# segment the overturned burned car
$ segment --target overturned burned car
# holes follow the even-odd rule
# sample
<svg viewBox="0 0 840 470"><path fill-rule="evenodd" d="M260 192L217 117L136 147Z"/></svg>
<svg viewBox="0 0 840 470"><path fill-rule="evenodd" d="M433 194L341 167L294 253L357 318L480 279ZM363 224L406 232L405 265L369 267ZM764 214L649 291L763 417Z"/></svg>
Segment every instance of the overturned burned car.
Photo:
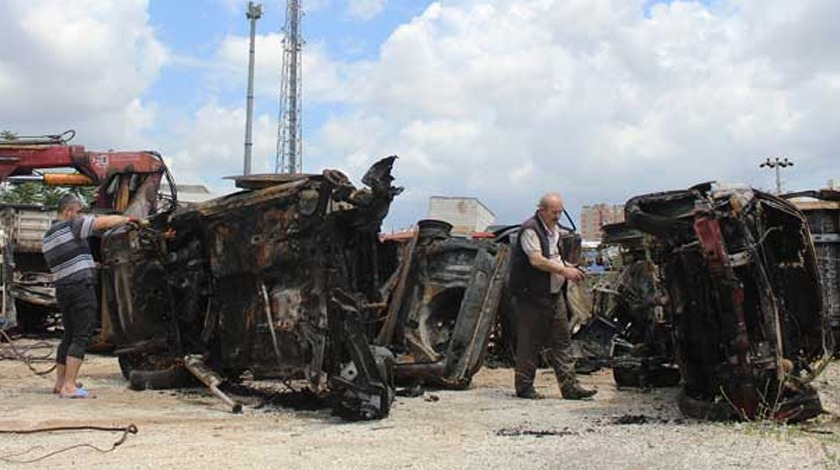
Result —
<svg viewBox="0 0 840 470"><path fill-rule="evenodd" d="M618 262L621 268L614 279L601 281L593 288L593 318L587 327L599 332L594 338L598 343L605 344L615 381L619 387L635 387L646 388L677 385L681 380L674 350L672 323L666 310L668 299L657 265L652 259L660 247L655 238L622 222L603 226L602 247L618 247L620 258Z"/></svg>
<svg viewBox="0 0 840 470"><path fill-rule="evenodd" d="M810 383L831 357L832 341L822 301L814 248L803 214L788 201L753 189L707 183L683 190L643 195L630 199L625 206L628 228L650 235L645 247L649 254L638 269L650 271L638 277L649 300L641 299L635 348L637 362L663 367L671 356L678 365L684 383L679 405L686 415L702 419L767 418L787 421L808 419L821 412L820 400Z"/></svg>
<svg viewBox="0 0 840 470"><path fill-rule="evenodd" d="M304 379L314 393L331 396L335 412L350 419L375 419L387 416L393 399L395 377L405 382L423 381L463 388L480 366L501 290L499 279L507 261L507 252L491 246L465 245L433 230L421 231L405 246L380 241L379 229L392 201L402 190L391 185L394 156L376 162L362 179L367 188L357 188L339 171L327 170L319 175L266 175L235 178L244 191L189 208L154 216L148 226L123 227L110 232L102 239L103 305L115 338L123 372L135 387L166 385L168 378L182 377L186 368L224 399L217 387L224 381L237 381L247 369L255 378Z"/></svg>
<svg viewBox="0 0 840 470"><path fill-rule="evenodd" d="M395 355L395 374L397 382L407 384L426 383L456 389L466 388L483 363L489 339L496 320L497 312L509 266L509 251L507 246L497 244L489 240L476 240L452 237L450 233L452 226L446 222L434 220L423 220L418 223L418 230L407 244L386 243L381 247L385 253L398 249L397 263L384 263L396 267L391 277L383 287L383 297L389 299L386 317L376 337L376 345L387 346Z"/></svg>

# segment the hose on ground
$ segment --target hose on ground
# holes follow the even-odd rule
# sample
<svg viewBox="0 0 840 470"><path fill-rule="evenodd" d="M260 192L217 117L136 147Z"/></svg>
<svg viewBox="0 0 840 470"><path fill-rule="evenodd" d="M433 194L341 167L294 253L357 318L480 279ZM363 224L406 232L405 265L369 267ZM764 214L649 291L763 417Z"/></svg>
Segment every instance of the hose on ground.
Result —
<svg viewBox="0 0 840 470"><path fill-rule="evenodd" d="M133 423L126 426L120 427L110 427L86 425L45 427L21 430L12 429L8 430L0 429L0 434L28 434L45 433L63 431L93 431L116 432L122 432L120 438L112 444L110 448L103 449L88 443L78 444L60 449L31 459L20 459L19 457L30 453L42 447L36 446L24 451L6 455L0 457L0 461L12 463L31 463L43 460L52 456L78 448L90 448L102 453L110 453L127 440L129 434L137 434L138 428Z"/></svg>

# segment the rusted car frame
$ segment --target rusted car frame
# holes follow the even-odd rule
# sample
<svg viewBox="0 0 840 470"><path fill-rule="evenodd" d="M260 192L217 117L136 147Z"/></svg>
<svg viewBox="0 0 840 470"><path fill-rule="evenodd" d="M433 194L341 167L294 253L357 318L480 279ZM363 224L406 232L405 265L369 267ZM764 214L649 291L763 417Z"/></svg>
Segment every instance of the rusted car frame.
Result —
<svg viewBox="0 0 840 470"><path fill-rule="evenodd" d="M246 369L256 378L304 379L313 392L331 397L336 412L350 419L375 419L387 416L393 399L395 379L406 383L429 382L450 387L464 387L479 368L500 293L499 272L504 270L507 252L492 246L465 245L448 237L419 235L411 244L401 247L380 240L379 229L392 201L402 189L392 186L391 170L396 156L378 161L363 177L365 188L355 188L342 173L330 169L319 175L268 175L236 178L245 191L151 219L151 227L115 230L103 239L104 298L113 323L123 370L136 387L146 386L154 377L182 374L184 364L207 385L238 380Z"/></svg>
<svg viewBox="0 0 840 470"><path fill-rule="evenodd" d="M388 313L376 338L376 344L389 347L396 355L395 374L399 383L427 383L450 388L465 388L483 364L487 343L496 318L496 314L507 274L509 258L508 247L491 241L456 238L450 235L451 225L442 221L426 220L419 223L417 233L408 243L401 246L400 264L386 288L393 284L393 294L389 296Z"/></svg>
<svg viewBox="0 0 840 470"><path fill-rule="evenodd" d="M630 199L625 206L628 226L655 237L657 248L652 259L667 295L663 301L665 320L672 325L674 350L683 380L683 392L679 404L686 415L701 418L726 419L735 417L798 420L810 418L821 411L819 398L810 383L830 359L831 337L821 300L819 279L814 248L803 214L784 199L753 189L707 183L683 190L643 195Z"/></svg>
<svg viewBox="0 0 840 470"><path fill-rule="evenodd" d="M823 305L835 340L840 334L840 190L832 189L821 190L809 190L785 194L781 196L792 202L805 215L816 250L817 260L822 285ZM835 348L835 356L839 352Z"/></svg>
<svg viewBox="0 0 840 470"><path fill-rule="evenodd" d="M666 312L668 298L654 257L659 247L655 238L622 222L602 227L603 234L602 247L618 247L620 270L611 282L601 281L593 290L593 321L603 333L597 338L607 338L606 347L615 382L619 386L647 388L678 385L680 378L673 343L673 327L670 316Z"/></svg>

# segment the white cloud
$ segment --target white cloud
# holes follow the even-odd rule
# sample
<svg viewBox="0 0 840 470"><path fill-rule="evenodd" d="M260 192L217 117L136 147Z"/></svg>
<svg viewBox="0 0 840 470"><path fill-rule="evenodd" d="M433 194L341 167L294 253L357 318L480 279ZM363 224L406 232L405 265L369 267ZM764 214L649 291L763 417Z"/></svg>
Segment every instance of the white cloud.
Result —
<svg viewBox="0 0 840 470"><path fill-rule="evenodd" d="M352 109L345 115L333 116L320 138L343 150L348 165L358 166L360 148L371 158L395 152L406 157L397 164L401 184L430 191L477 194L503 218L515 218L543 190L560 189L571 203L621 202L633 194L689 185L708 179L721 178L763 185L768 179L756 166L765 156L781 152L802 158L801 183L823 184L821 173L832 171L831 158L840 141L835 129L840 113L839 79L840 53L833 46L833 18L840 16L840 3L829 0L757 2L734 0L709 6L695 1L656 5L645 15L643 1L607 0L546 1L463 1L433 3L424 13L397 28L383 45L376 61L333 64L338 80L335 96ZM357 145L335 137L357 132L358 123L374 118L382 124Z"/></svg>
<svg viewBox="0 0 840 470"><path fill-rule="evenodd" d="M330 101L343 101L348 98L343 85L347 77L341 76L348 64L331 59L322 43L313 42L305 44L301 55L303 67L301 73L303 80L303 92L306 100L315 103ZM215 87L227 89L246 90L250 38L228 34L222 41L218 49L211 79ZM255 95L267 99L279 99L279 93L282 62L281 46L282 36L276 32L264 35L255 35Z"/></svg>
<svg viewBox="0 0 840 470"><path fill-rule="evenodd" d="M424 12L393 30L375 58L358 61L328 55L326 44L308 41L303 50L304 114L316 104L326 116L318 132L305 135L305 171L339 167L356 179L375 158L396 153L402 157L395 167L398 183L409 188L396 202L392 224L401 226L422 216L430 194L479 196L506 223L525 216L538 195L548 189L561 190L571 211L583 203L620 202L638 193L681 187L717 177L769 187L773 177L756 166L769 155L787 155L798 163L787 173L788 187L816 186L837 173L833 154L840 145L840 51L834 45L834 18L840 17L840 3L832 0L724 0L713 3L680 1L655 5L645 12L645 0L454 0L431 4ZM161 114L181 103L154 103L144 95L171 57L148 24L146 1L16 1L0 2L0 42L16 45L0 51L0 127L25 132L58 132L73 123L90 147L126 147L153 133L165 137L147 146L168 153L179 180L214 182L221 175L241 173L244 130L244 98L248 53L247 37L230 35L222 41L198 93L199 110L171 129L161 129ZM257 116L254 132L254 171L271 170L276 136L275 108L279 87L280 35L273 33L258 36L256 99L272 112ZM373 13L385 2L330 3ZM232 106L222 98L232 93L242 97Z"/></svg>
<svg viewBox="0 0 840 470"><path fill-rule="evenodd" d="M158 76L167 59L165 47L157 40L146 14L147 1L127 0L118 2L39 0L10 0L0 3L0 43L7 45L0 51L0 96L4 102L0 109L0 126L25 134L58 132L74 126L90 145L117 147L138 143L137 132L154 124L154 106L145 106L139 97Z"/></svg>
<svg viewBox="0 0 840 470"><path fill-rule="evenodd" d="M351 17L363 20L370 20L382 12L387 5L388 0L347 0L347 9L348 13Z"/></svg>
<svg viewBox="0 0 840 470"><path fill-rule="evenodd" d="M243 174L244 159L245 108L225 108L212 101L205 105L186 121L181 124L175 132L175 140L168 146L171 150L167 161L176 180L183 183L205 183L216 192L230 191L234 184L222 180L220 176ZM276 122L266 115L255 116L252 134L252 174L273 172L276 131Z"/></svg>

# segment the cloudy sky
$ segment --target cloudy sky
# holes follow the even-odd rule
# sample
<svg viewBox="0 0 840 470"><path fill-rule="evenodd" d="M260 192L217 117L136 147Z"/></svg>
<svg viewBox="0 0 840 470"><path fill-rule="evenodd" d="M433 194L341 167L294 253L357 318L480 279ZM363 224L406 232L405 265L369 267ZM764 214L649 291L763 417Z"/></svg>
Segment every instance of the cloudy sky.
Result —
<svg viewBox="0 0 840 470"><path fill-rule="evenodd" d="M772 188L774 174L757 166L769 156L785 155L796 165L783 171L786 190L820 188L832 177L840 179L836 153L840 137L840 49L835 46L840 3L835 0L730 0L658 2L647 0L304 0L304 172L320 172L324 167L342 169L356 182L373 160L397 153L396 181L407 188L393 206L384 230L402 228L425 216L429 195L476 196L495 211L499 223L517 222L527 216L541 192L558 189L566 196L567 208L577 216L583 203L621 203L633 195L718 180ZM26 135L78 130L75 142L94 150L151 148L164 154L179 182L205 184L219 192L232 189L224 177L242 172L248 40L244 0L2 0L0 8L0 127ZM282 25L286 1L264 2L265 14L258 23L253 171L272 172L276 144Z"/></svg>

